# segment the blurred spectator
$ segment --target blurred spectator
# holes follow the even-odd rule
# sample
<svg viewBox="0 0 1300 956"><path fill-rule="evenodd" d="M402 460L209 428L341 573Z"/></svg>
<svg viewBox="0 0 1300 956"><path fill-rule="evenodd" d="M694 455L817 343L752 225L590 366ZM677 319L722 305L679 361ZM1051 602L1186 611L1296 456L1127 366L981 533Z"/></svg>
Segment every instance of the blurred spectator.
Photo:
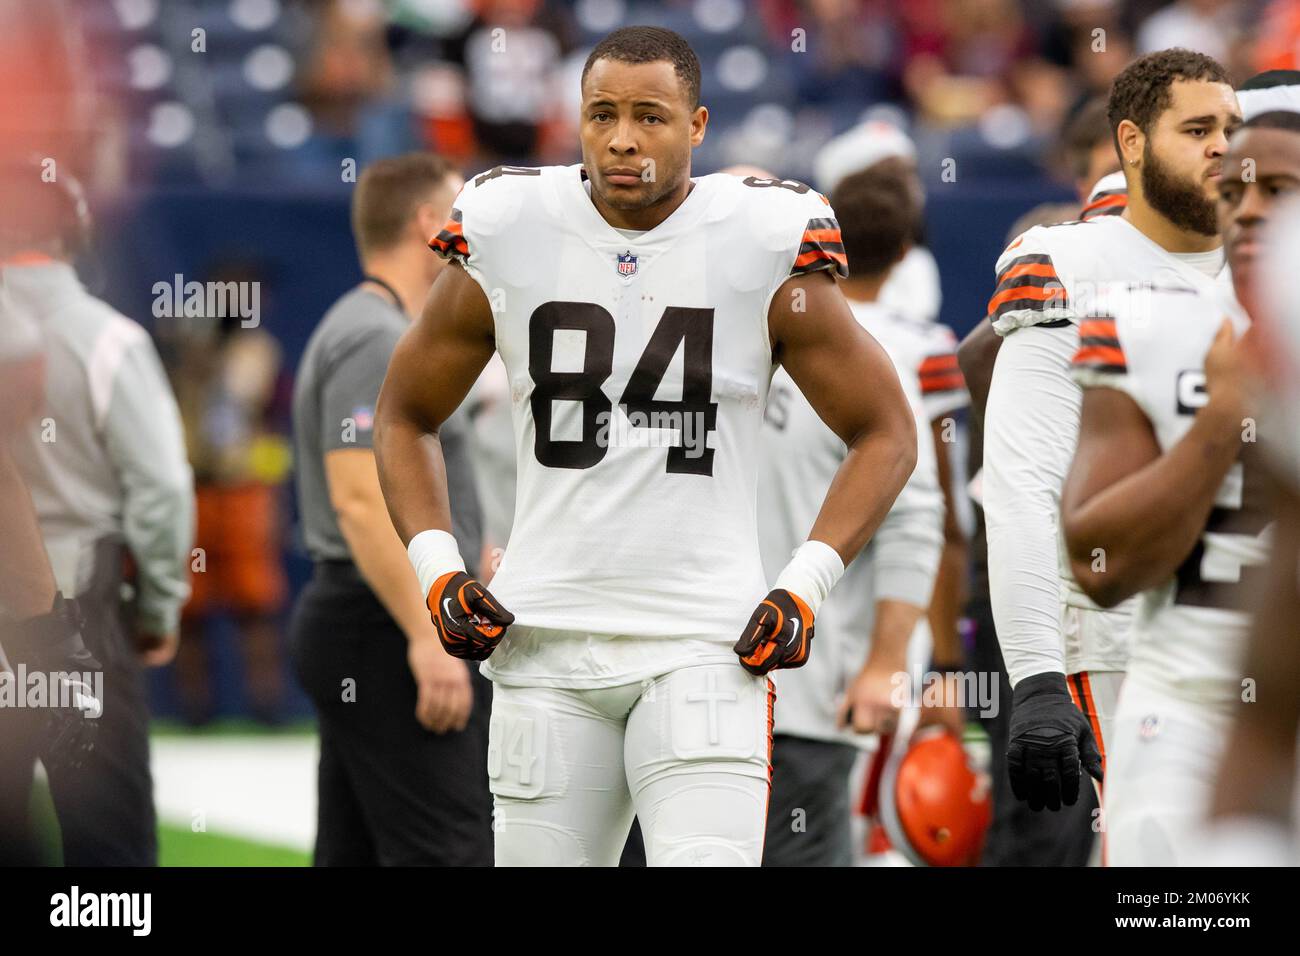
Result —
<svg viewBox="0 0 1300 956"><path fill-rule="evenodd" d="M203 550L192 565L192 596L182 619L183 637L175 665L184 718L194 724L204 723L215 715L210 628L220 614L230 614L240 635L246 693L253 715L269 722L279 720L283 693L283 664L279 639L279 616L287 599L287 583L282 564L284 529L282 490L290 466L287 442L273 420L277 397L281 398L281 349L272 336L260 327L242 327L242 317L231 308L225 314L185 320L170 366L185 427L189 457L195 476L197 507L196 546ZM213 282L234 283L257 294L261 307L262 275L256 266L232 262L212 271Z"/></svg>
<svg viewBox="0 0 1300 956"><path fill-rule="evenodd" d="M1152 14L1140 25L1137 32L1137 54L1142 54L1172 47L1183 47L1207 54L1224 63L1228 62L1233 40L1241 29L1240 19L1244 5L1234 0L1177 0Z"/></svg>
<svg viewBox="0 0 1300 956"><path fill-rule="evenodd" d="M899 57L899 39L895 20L887 4L878 0L809 0L800 11L782 18L789 25L774 37L777 50L782 47L791 52L790 61L796 77L798 98L801 103L820 106L848 105L856 114L871 103L896 97L897 89L891 74ZM801 46L792 50L796 28L805 31Z"/></svg>
<svg viewBox="0 0 1300 956"><path fill-rule="evenodd" d="M310 117L311 133L305 143L290 154L300 172L338 178L343 160L354 159L360 167L373 158L405 150L415 144L415 131L410 109L396 97L394 72L386 40L386 10L377 0L329 0L321 5L314 21L311 45L301 71L299 99Z"/></svg>
<svg viewBox="0 0 1300 956"><path fill-rule="evenodd" d="M1086 202L1092 189L1102 177L1120 169L1120 162L1117 156L1106 110L1106 100L1095 99L1088 102L1068 119L1062 134L1060 147L1061 159L1052 166L1067 172L1081 204Z"/></svg>
<svg viewBox="0 0 1300 956"><path fill-rule="evenodd" d="M555 83L564 57L571 46L568 20L562 13L538 0L479 0L476 17L465 31L447 43L447 56L464 70L466 106L482 156L480 166L501 162L526 163L542 149L546 128L556 117Z"/></svg>
<svg viewBox="0 0 1300 956"><path fill-rule="evenodd" d="M1254 67L1258 71L1300 68L1300 4L1292 0L1271 0L1259 21L1261 25L1257 33L1257 44Z"/></svg>
<svg viewBox="0 0 1300 956"><path fill-rule="evenodd" d="M939 126L963 125L975 121L994 106L1009 102L1022 106L1038 127L1056 125L1067 97L1066 75L1038 55L1036 44L1019 4L1012 0L917 0L900 8L907 60L903 73L904 88L924 119Z"/></svg>

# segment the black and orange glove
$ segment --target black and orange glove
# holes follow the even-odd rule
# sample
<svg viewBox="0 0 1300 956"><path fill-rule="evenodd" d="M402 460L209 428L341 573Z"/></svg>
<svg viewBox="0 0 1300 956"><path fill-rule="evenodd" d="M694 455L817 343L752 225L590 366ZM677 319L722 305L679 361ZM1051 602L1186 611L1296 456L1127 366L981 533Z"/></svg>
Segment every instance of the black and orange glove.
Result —
<svg viewBox="0 0 1300 956"><path fill-rule="evenodd" d="M505 635L507 627L515 621L514 615L503 608L483 585L462 571L452 571L437 578L430 590L426 603L442 644L448 654L459 659L479 661L487 659Z"/></svg>
<svg viewBox="0 0 1300 956"><path fill-rule="evenodd" d="M771 591L755 610L743 634L733 648L746 670L755 675L763 675L774 669L800 667L807 661L814 632L814 614L803 600L786 589L776 589Z"/></svg>

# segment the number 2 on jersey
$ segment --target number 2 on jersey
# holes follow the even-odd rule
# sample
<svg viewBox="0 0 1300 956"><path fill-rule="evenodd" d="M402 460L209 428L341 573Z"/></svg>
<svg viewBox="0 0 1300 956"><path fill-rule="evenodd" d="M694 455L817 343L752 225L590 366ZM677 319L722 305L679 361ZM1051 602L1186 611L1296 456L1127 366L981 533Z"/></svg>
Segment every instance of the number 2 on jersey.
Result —
<svg viewBox="0 0 1300 956"><path fill-rule="evenodd" d="M600 441L602 412L608 426L614 407L601 388L613 371L615 323L609 311L594 303L557 301L545 303L534 310L529 323L529 373L535 385L530 400L535 427L535 456L543 466L580 469L592 467L605 457L609 441ZM711 401L712 377L713 309L666 307L618 402L629 416L636 414L655 427L676 428L683 439L667 452L667 473L711 476L714 449L707 446L707 438L716 428L718 403ZM583 331L585 340L582 371L553 371L555 332L562 330ZM556 440L551 437L552 401L576 401L582 404L582 438ZM683 350L684 368L681 401L655 400L654 395L681 343ZM695 435L698 447L688 449L685 435Z"/></svg>

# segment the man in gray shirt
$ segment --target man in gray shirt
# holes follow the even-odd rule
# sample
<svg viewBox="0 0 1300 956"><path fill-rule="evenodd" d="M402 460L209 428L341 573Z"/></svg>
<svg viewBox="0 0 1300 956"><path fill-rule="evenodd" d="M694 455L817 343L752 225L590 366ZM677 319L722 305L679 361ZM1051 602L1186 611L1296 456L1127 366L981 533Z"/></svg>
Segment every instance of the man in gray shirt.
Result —
<svg viewBox="0 0 1300 956"><path fill-rule="evenodd" d="M298 499L305 542L316 569L296 606L289 636L298 675L317 708L320 727L319 805L316 865L492 865L493 849L486 761L490 684L471 666L446 654L436 636L416 578L384 505L372 448L373 413L391 354L408 322L418 314L442 263L426 246L446 218L463 180L444 160L428 154L411 154L375 162L361 174L352 200L353 229L366 278L331 307L312 336L298 369L293 405ZM458 420L441 433L452 503L454 534L462 554L473 564L480 554L482 531L464 423Z"/></svg>
<svg viewBox="0 0 1300 956"><path fill-rule="evenodd" d="M78 223L68 222L30 236L25 249L0 249L5 304L10 314L21 313L36 323L45 347L45 384L39 414L10 436L9 449L30 495L54 581L61 595L77 598L86 647L102 665L102 707L93 749L79 766L66 765L41 751L62 833L64 863L75 866L156 864L156 826L149 761L149 717L143 667L166 664L175 653L180 609L188 595L194 512L192 482L177 407L154 346L143 328L84 290L70 262L78 239ZM29 787L35 759L30 753L19 765L4 768L4 789ZM127 558L136 569L134 607L127 608L121 598ZM29 189L55 191L55 186L32 173ZM6 649L12 658L17 642L7 636ZM0 709L0 720L21 719Z"/></svg>

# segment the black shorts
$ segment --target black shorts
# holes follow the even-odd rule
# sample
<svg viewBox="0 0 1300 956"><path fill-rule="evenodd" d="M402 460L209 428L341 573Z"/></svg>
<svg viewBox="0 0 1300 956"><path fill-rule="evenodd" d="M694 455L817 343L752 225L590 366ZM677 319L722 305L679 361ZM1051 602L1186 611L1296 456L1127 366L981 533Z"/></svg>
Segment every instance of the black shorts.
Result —
<svg viewBox="0 0 1300 956"><path fill-rule="evenodd" d="M297 674L317 709L320 730L319 799L315 864L321 866L409 865L490 866L493 862L492 805L485 762L492 685L470 664L474 706L466 730L439 735L425 730L415 719L416 686L407 663L407 640L350 562L322 562L297 601L289 634Z"/></svg>

